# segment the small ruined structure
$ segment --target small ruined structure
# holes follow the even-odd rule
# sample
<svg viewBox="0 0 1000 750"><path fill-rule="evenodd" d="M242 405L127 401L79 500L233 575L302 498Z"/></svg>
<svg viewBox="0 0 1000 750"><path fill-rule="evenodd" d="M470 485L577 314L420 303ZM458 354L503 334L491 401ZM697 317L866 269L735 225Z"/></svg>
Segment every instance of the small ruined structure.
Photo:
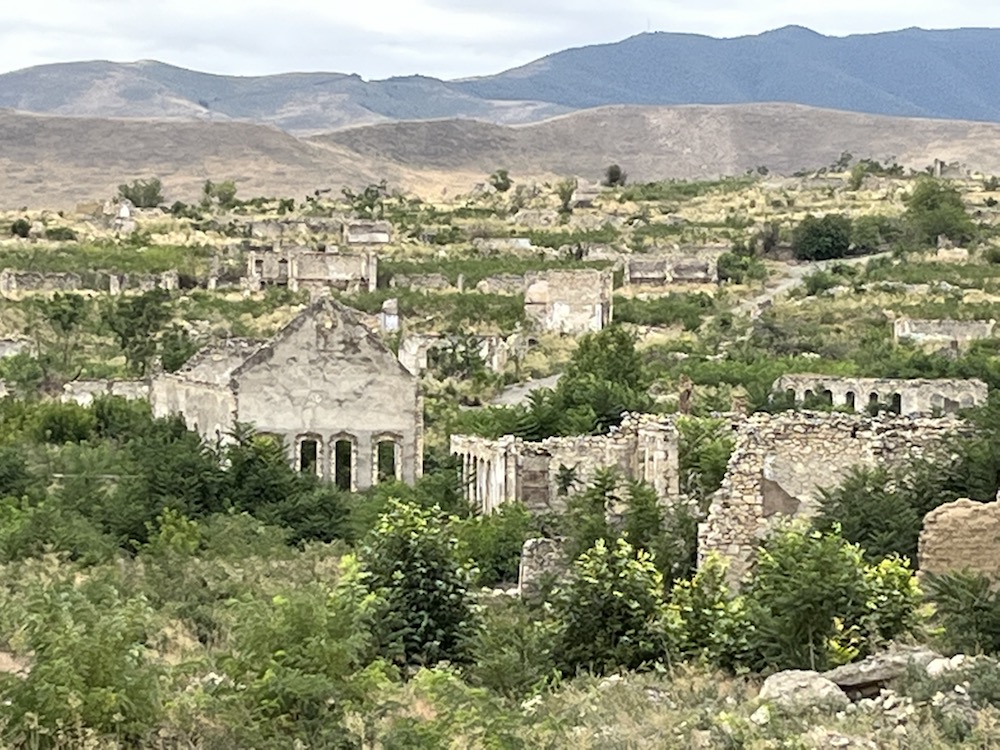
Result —
<svg viewBox="0 0 1000 750"><path fill-rule="evenodd" d="M66 291L75 291L81 289L83 285L80 275L75 273L18 271L10 269L0 270L0 293L4 295L23 292Z"/></svg>
<svg viewBox="0 0 1000 750"><path fill-rule="evenodd" d="M347 246L366 245L384 245L391 242L392 226L389 221L378 221L357 220L344 222L342 226L342 243Z"/></svg>
<svg viewBox="0 0 1000 750"><path fill-rule="evenodd" d="M570 566L566 558L564 544L560 539L542 538L533 538L525 541L522 547L518 575L518 594L523 597L530 597L538 592L546 578L559 578L568 572Z"/></svg>
<svg viewBox="0 0 1000 750"><path fill-rule="evenodd" d="M400 328L400 323L399 302L398 298L391 298L384 301L379 314L379 330L386 332L397 332Z"/></svg>
<svg viewBox="0 0 1000 750"><path fill-rule="evenodd" d="M611 323L613 310L613 276L611 270L582 269L578 270L552 270L529 274L525 278L524 306L527 317L536 321L542 330L570 334L578 334L599 331Z"/></svg>
<svg viewBox="0 0 1000 750"><path fill-rule="evenodd" d="M723 251L717 248L697 248L670 254L646 255L633 255L628 257L625 262L624 280L626 285L638 287L662 287L674 284L709 284L718 282L718 259Z"/></svg>
<svg viewBox="0 0 1000 750"><path fill-rule="evenodd" d="M89 406L98 397L112 396L132 400L148 400L150 395L150 385L148 381L142 380L74 380L65 384L60 399L63 403L74 403L84 406Z"/></svg>
<svg viewBox="0 0 1000 750"><path fill-rule="evenodd" d="M437 273L428 273L426 274L393 274L389 283L390 288L402 288L417 291L440 291L454 288L447 276Z"/></svg>
<svg viewBox="0 0 1000 750"><path fill-rule="evenodd" d="M506 338L499 336L462 336L443 334L412 334L405 337L400 343L398 355L401 363L412 374L419 375L432 366L436 358L443 356L463 356L468 353L461 350L467 347L472 347L487 369L495 373L502 373L506 367L511 355L520 350L524 345L521 337L516 334Z"/></svg>
<svg viewBox="0 0 1000 750"><path fill-rule="evenodd" d="M289 247L266 251L252 251L248 253L246 287L251 291L258 291L264 286L286 286L293 291L305 290L317 292L330 289L352 292L376 290L377 280L378 258L374 253L351 254L297 247Z"/></svg>
<svg viewBox="0 0 1000 750"><path fill-rule="evenodd" d="M594 208L597 201L601 195L602 189L599 184L579 184L574 191L570 200L570 207L574 209L587 209Z"/></svg>
<svg viewBox="0 0 1000 750"><path fill-rule="evenodd" d="M679 495L678 434L672 420L648 415L628 415L619 427L612 430L608 435L552 438L537 442L529 442L510 435L493 440L472 436L452 435L450 445L451 453L460 459L462 478L468 501L482 513L492 513L505 503L522 502L532 513L563 512L567 497L585 487L600 468L617 467L626 478L648 482L662 500L674 499Z"/></svg>
<svg viewBox="0 0 1000 750"><path fill-rule="evenodd" d="M756 545L767 535L775 521L782 518L812 515L817 507L820 489L837 487L853 467L891 466L933 455L944 439L965 430L963 423L952 418L934 419L901 417L877 418L841 413L788 412L775 415L758 413L739 423L735 445L722 486L713 498L706 521L699 526L698 556L701 561L713 551L728 559L730 580L737 581L748 571Z"/></svg>
<svg viewBox="0 0 1000 750"><path fill-rule="evenodd" d="M382 480L395 478L412 483L422 472L422 410L418 379L404 369L394 354L361 323L356 312L325 296L314 302L267 343L236 339L202 349L178 373L158 375L152 382L150 398L155 415L182 414L188 426L210 440L222 440L236 423L250 423L260 433L282 439L296 468L328 478L344 489L363 490Z"/></svg>
<svg viewBox="0 0 1000 750"><path fill-rule="evenodd" d="M808 374L784 375L774 383L773 392L786 394L799 403L818 398L833 406L844 406L859 413L867 411L870 406L886 405L897 414L908 415L943 413L952 414L963 408L968 408L984 404L988 397L988 386L982 381L974 379L891 379L847 378Z"/></svg>
<svg viewBox="0 0 1000 750"><path fill-rule="evenodd" d="M984 575L995 584L1000 583L1000 502L980 503L965 498L938 507L925 516L919 540L919 568L922 573L943 574L966 570Z"/></svg>
<svg viewBox="0 0 1000 750"><path fill-rule="evenodd" d="M962 351L967 350L972 341L994 338L997 320L934 320L900 318L893 320L893 338L895 342L909 341L921 347Z"/></svg>

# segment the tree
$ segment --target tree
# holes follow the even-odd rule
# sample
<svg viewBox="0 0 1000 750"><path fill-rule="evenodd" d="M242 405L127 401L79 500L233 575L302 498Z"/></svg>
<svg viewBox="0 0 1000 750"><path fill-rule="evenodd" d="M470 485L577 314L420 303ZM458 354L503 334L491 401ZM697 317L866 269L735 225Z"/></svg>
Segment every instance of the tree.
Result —
<svg viewBox="0 0 1000 750"><path fill-rule="evenodd" d="M348 187L342 188L342 193L354 212L362 218L375 219L381 219L384 214L384 200L388 193L386 180L382 180L379 184L368 184L361 193L355 193Z"/></svg>
<svg viewBox="0 0 1000 750"><path fill-rule="evenodd" d="M578 181L574 178L569 178L561 181L555 187L556 193L560 201L560 212L564 214L572 213L572 200L578 186Z"/></svg>
<svg viewBox="0 0 1000 750"><path fill-rule="evenodd" d="M612 164L607 167L605 171L605 179L603 184L609 187L624 186L627 181L627 175L618 164Z"/></svg>
<svg viewBox="0 0 1000 750"><path fill-rule="evenodd" d="M10 231L11 235L23 238L27 238L29 236L31 225L26 219L21 218L16 220L12 223Z"/></svg>
<svg viewBox="0 0 1000 750"><path fill-rule="evenodd" d="M384 600L384 610L377 623L378 637L384 654L405 665L432 665L443 660L459 663L466 661L475 619L472 599L469 593L467 573L459 563L455 552L458 541L441 518L438 506L428 509L391 499L388 508L362 545L359 557L370 591Z"/></svg>
<svg viewBox="0 0 1000 750"><path fill-rule="evenodd" d="M120 297L102 310L102 320L114 335L126 359L126 366L129 371L141 376L145 375L149 365L157 352L156 336L170 317L170 311L168 306L169 294L165 290L157 289L132 297Z"/></svg>
<svg viewBox="0 0 1000 750"><path fill-rule="evenodd" d="M123 184L119 186L119 194L122 198L130 201L137 208L154 208L163 203L162 188L161 180L154 177L147 180L138 179L129 184Z"/></svg>
<svg viewBox="0 0 1000 750"><path fill-rule="evenodd" d="M611 542L599 538L593 546L576 560L568 583L556 591L553 612L559 628L555 650L556 661L565 674L572 675L584 668L601 673L622 669L635 669L665 660L668 652L668 640L666 630L663 579L648 553L634 549L624 538Z"/></svg>
<svg viewBox="0 0 1000 750"><path fill-rule="evenodd" d="M922 178L905 201L907 206L905 217L908 222L916 231L918 240L925 245L935 246L939 236L944 236L955 242L967 242L975 237L975 226L967 213L960 193L955 187L942 181L931 178Z"/></svg>
<svg viewBox="0 0 1000 750"><path fill-rule="evenodd" d="M214 183L210 180L206 180L203 189L203 199L202 203L204 208L210 207L213 202L217 204L220 209L231 209L236 203L237 186L233 180L227 180L220 183Z"/></svg>
<svg viewBox="0 0 1000 750"><path fill-rule="evenodd" d="M498 169L490 176L489 181L492 186L499 192L506 192L512 187L513 183L509 175L508 169Z"/></svg>
<svg viewBox="0 0 1000 750"><path fill-rule="evenodd" d="M803 260L825 260L847 256L851 246L851 234L852 224L849 218L840 214L828 214L820 218L810 215L806 216L794 230L792 245L796 258Z"/></svg>
<svg viewBox="0 0 1000 750"><path fill-rule="evenodd" d="M87 304L85 298L77 294L67 294L56 292L50 299L38 298L33 304L54 334L55 340L51 345L57 352L59 362L64 373L68 368L70 359L75 343L75 334L87 316ZM41 351L43 342L39 340L39 348Z"/></svg>

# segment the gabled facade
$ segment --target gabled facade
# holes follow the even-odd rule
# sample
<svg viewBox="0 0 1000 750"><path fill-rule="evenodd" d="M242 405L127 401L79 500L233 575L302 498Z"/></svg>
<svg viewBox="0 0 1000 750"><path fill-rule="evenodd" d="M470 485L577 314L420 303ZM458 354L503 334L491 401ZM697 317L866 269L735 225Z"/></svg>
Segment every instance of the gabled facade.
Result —
<svg viewBox="0 0 1000 750"><path fill-rule="evenodd" d="M151 400L156 416L179 412L190 427L210 440L223 439L236 422L252 424L258 432L283 439L294 467L326 477L345 489L360 490L394 477L411 483L422 473L422 409L418 379L402 367L395 355L360 322L354 311L329 298L322 298L311 305L267 343L233 340L201 350L177 373L158 376L152 383Z"/></svg>

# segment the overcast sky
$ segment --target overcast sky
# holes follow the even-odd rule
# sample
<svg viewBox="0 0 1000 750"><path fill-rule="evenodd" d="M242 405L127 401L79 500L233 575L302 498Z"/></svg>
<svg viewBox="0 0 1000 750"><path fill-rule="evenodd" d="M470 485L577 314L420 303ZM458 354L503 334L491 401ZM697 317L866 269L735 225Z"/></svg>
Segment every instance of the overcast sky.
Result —
<svg viewBox="0 0 1000 750"><path fill-rule="evenodd" d="M827 2L788 0L280 0L5 0L0 15L0 72L46 63L90 59L125 61L152 59L208 72L245 75L310 70L357 73L368 79L417 73L446 78L496 73L568 47L615 41L647 30L701 33L719 37L752 34L790 24L801 24L826 34L842 35L912 27L937 28L1000 26L1000 4L989 0L834 0Z"/></svg>

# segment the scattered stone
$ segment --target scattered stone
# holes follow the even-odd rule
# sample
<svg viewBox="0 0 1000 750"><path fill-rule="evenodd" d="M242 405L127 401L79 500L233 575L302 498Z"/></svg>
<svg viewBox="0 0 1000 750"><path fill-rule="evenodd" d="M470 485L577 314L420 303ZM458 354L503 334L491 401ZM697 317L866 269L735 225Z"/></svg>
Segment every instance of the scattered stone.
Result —
<svg viewBox="0 0 1000 750"><path fill-rule="evenodd" d="M851 697L868 697L878 694L880 689L888 683L905 675L909 664L916 664L924 668L939 656L935 652L922 648L902 649L874 655L858 662L847 664L822 674Z"/></svg>
<svg viewBox="0 0 1000 750"><path fill-rule="evenodd" d="M769 702L782 709L793 712L800 712L814 707L835 710L844 710L850 702L846 694L833 682L814 671L800 670L790 670L773 674L765 680L758 697L762 701Z"/></svg>

